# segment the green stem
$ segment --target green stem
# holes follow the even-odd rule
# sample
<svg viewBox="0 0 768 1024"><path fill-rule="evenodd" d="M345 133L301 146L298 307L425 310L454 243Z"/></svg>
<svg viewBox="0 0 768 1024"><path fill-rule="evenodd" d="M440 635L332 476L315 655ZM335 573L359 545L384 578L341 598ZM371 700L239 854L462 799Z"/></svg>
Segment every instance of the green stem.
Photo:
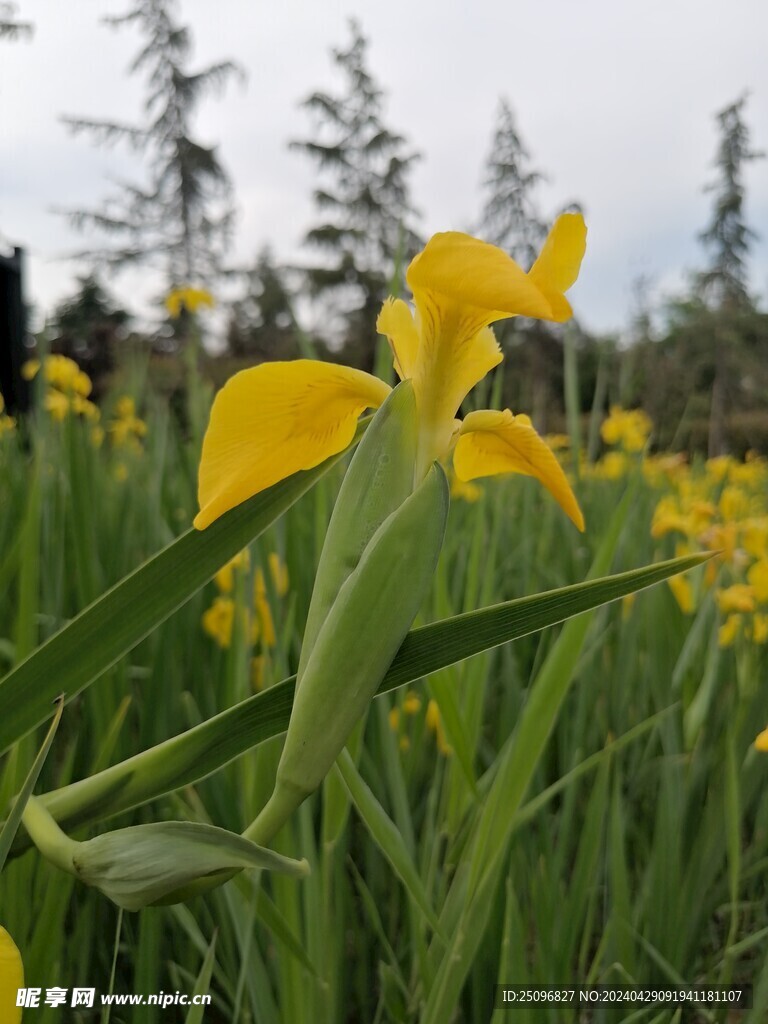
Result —
<svg viewBox="0 0 768 1024"><path fill-rule="evenodd" d="M80 844L70 838L63 832L49 812L37 798L29 797L21 819L29 835L42 855L53 864L69 874L76 874L73 864L73 857Z"/></svg>
<svg viewBox="0 0 768 1024"><path fill-rule="evenodd" d="M274 790L265 806L253 821L241 835L260 846L267 846L295 811L309 794L295 787L282 784L278 781Z"/></svg>

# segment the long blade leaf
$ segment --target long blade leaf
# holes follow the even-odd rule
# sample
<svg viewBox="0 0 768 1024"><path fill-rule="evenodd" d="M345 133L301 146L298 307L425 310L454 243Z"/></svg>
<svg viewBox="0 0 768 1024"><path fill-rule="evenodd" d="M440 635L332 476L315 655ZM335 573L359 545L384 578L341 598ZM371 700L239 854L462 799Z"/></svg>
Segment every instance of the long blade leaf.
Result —
<svg viewBox="0 0 768 1024"><path fill-rule="evenodd" d="M66 703L99 677L190 598L213 577L219 568L274 522L312 486L344 453L306 472L300 472L231 510L202 532L190 529L107 591L0 680L0 754L49 716L52 699L64 692Z"/></svg>
<svg viewBox="0 0 768 1024"><path fill-rule="evenodd" d="M66 829L78 824L90 823L137 806L206 777L256 745L285 731L290 716L295 678L291 677L245 700L197 726L89 778L51 792L41 798L54 818ZM699 565L709 555L691 555L462 614L415 629L409 633L378 691L383 693L412 682L473 655L547 627L654 584Z"/></svg>

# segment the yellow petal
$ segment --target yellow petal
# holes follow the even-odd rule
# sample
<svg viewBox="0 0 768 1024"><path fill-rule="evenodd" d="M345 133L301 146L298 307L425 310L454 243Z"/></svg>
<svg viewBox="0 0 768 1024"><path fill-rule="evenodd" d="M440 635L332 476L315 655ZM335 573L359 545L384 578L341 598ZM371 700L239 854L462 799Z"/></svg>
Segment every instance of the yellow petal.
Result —
<svg viewBox="0 0 768 1024"><path fill-rule="evenodd" d="M359 415L367 408L380 406L391 389L384 382L366 372L312 360L265 363L234 375L216 396L203 445L198 492L200 511L194 521L195 527L202 530L225 512L263 490L301 470L307 470L345 449L353 440Z"/></svg>
<svg viewBox="0 0 768 1024"><path fill-rule="evenodd" d="M5 1024L19 1024L22 1018L22 1009L16 1006L16 1002L18 989L24 987L24 975L21 955L12 938L4 928L0 927L0 1019Z"/></svg>
<svg viewBox="0 0 768 1024"><path fill-rule="evenodd" d="M459 478L466 481L480 477L512 472L535 477L546 487L579 530L584 530L583 516L566 477L555 456L532 426L528 417L523 415L514 416L508 409L501 412L488 410L470 413L464 420L454 454L454 469Z"/></svg>
<svg viewBox="0 0 768 1024"><path fill-rule="evenodd" d="M401 380L412 378L419 345L419 335L410 308L403 300L389 297L384 303L377 321L377 332L386 336L392 349L394 358L394 367Z"/></svg>
<svg viewBox="0 0 768 1024"><path fill-rule="evenodd" d="M409 266L406 277L418 305L420 293L427 292L447 296L457 305L489 313L485 323L508 316L519 315L545 319L554 319L548 299L534 282L513 259L499 248L459 232L442 232L431 237L424 250L415 257Z"/></svg>
<svg viewBox="0 0 768 1024"><path fill-rule="evenodd" d="M442 338L427 334L422 335L422 349L414 374L414 387L423 437L430 437L428 462L447 455L455 430L455 416L464 398L487 373L502 361L503 357L491 327L483 327L473 335L465 336L459 330L446 332Z"/></svg>
<svg viewBox="0 0 768 1024"><path fill-rule="evenodd" d="M535 263L529 272L528 277L545 295L553 311L552 319L562 322L570 318L572 310L563 293L575 283L586 248L586 228L582 214L569 213L561 215L554 224Z"/></svg>

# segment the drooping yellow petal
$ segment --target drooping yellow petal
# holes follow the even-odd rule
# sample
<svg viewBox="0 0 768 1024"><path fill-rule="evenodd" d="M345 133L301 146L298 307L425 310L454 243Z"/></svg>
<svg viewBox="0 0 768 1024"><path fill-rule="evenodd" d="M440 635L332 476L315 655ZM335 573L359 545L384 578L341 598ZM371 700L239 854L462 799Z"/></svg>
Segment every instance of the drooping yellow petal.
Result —
<svg viewBox="0 0 768 1024"><path fill-rule="evenodd" d="M480 477L508 473L518 473L535 477L546 487L579 530L584 530L583 516L566 477L555 456L532 426L529 417L522 415L514 416L508 409L502 412L487 410L468 414L464 420L454 454L454 469L460 479L467 481Z"/></svg>
<svg viewBox="0 0 768 1024"><path fill-rule="evenodd" d="M410 308L403 300L390 297L384 303L377 320L377 331L386 336L392 349L394 358L394 367L401 380L410 379L413 375L419 344L419 335Z"/></svg>
<svg viewBox="0 0 768 1024"><path fill-rule="evenodd" d="M552 227L539 255L528 274L529 279L541 290L548 300L554 314L552 319L562 323L572 316L572 308L563 295L576 281L586 248L586 227L582 214L568 213L560 216Z"/></svg>
<svg viewBox="0 0 768 1024"><path fill-rule="evenodd" d="M16 1005L18 989L24 987L24 975L21 955L13 940L6 930L0 926L0 1019L5 1024L19 1024L22 1018L22 1009Z"/></svg>
<svg viewBox="0 0 768 1024"><path fill-rule="evenodd" d="M348 447L354 436L358 418L366 408L378 408L391 390L387 384L368 373L342 366L307 359L267 363L235 374L216 395L202 449L198 492L200 511L194 521L195 528L204 529L223 513L292 474L311 468Z"/></svg>

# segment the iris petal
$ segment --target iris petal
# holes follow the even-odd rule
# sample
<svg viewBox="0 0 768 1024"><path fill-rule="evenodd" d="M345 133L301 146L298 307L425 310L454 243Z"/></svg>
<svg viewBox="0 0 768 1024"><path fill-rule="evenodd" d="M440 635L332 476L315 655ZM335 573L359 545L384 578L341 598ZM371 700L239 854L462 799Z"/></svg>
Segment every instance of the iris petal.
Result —
<svg viewBox="0 0 768 1024"><path fill-rule="evenodd" d="M457 476L463 481L504 473L517 473L534 477L546 487L579 530L584 530L584 519L575 497L564 473L553 453L532 426L529 417L522 415L514 416L509 410L499 411L485 410L468 414L462 424L461 433L454 452L454 468Z"/></svg>
<svg viewBox="0 0 768 1024"><path fill-rule="evenodd" d="M17 991L24 986L24 972L20 953L13 940L4 928L0 926L0 1019L6 1024L18 1024L22 1018L22 1010L16 1006Z"/></svg>
<svg viewBox="0 0 768 1024"><path fill-rule="evenodd" d="M290 362L270 362L236 373L216 396L204 441L199 472L198 492L200 511L194 521L195 527L202 530L225 512L263 490L301 470L309 469L343 450L353 441L358 418L366 408L377 408L392 390L381 380L365 372L338 365L303 359Z"/></svg>
<svg viewBox="0 0 768 1024"><path fill-rule="evenodd" d="M548 236L537 259L529 272L528 277L545 295L553 311L553 319L559 322L569 319L572 314L571 308L563 293L575 283L586 248L586 227L581 214L563 214L557 219Z"/></svg>
<svg viewBox="0 0 768 1024"><path fill-rule="evenodd" d="M410 309L402 299L388 298L383 305L377 321L377 330L387 337L393 352L395 369L401 380L412 378L419 346L419 334Z"/></svg>

